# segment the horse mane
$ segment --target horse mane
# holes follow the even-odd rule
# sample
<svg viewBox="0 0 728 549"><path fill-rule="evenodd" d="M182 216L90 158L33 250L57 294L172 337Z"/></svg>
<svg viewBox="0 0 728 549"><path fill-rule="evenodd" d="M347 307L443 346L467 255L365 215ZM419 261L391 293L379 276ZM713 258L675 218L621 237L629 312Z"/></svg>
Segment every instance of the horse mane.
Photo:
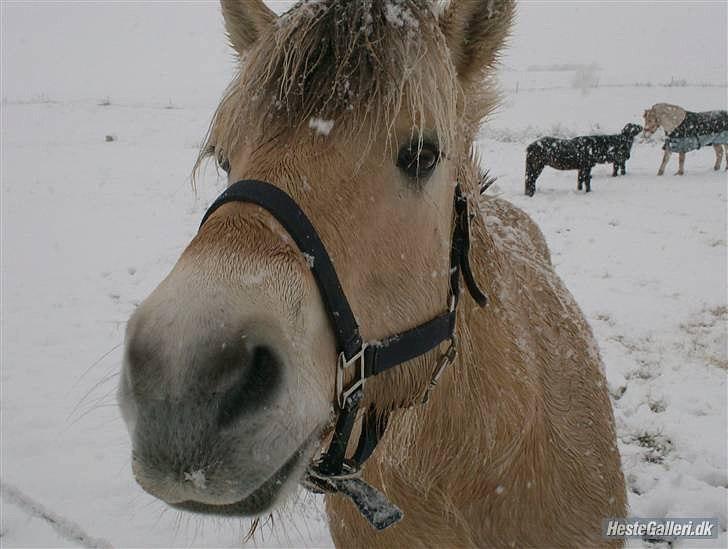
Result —
<svg viewBox="0 0 728 549"><path fill-rule="evenodd" d="M282 16L241 61L240 71L227 90L215 113L195 168L207 157L228 158L240 145L245 135L255 134L282 139L308 129L313 120L333 121L338 135L348 137L359 131L368 131L367 147L381 135L373 135L380 127L387 130L387 145L391 146L392 132L398 113L408 108L415 131L434 130L442 150L449 150L457 133L453 122L456 118L460 89L442 82L456 82L454 64L442 54L448 51L431 3L426 0L323 0L301 3Z"/></svg>

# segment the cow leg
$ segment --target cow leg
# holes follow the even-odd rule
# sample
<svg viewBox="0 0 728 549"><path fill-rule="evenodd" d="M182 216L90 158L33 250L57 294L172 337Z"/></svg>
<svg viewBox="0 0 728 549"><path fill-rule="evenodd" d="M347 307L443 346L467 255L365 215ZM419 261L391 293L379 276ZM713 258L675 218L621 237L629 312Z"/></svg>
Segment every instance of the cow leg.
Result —
<svg viewBox="0 0 728 549"><path fill-rule="evenodd" d="M613 177L617 177L618 176L619 168L619 164L618 162L614 162L613 165Z"/></svg>
<svg viewBox="0 0 728 549"><path fill-rule="evenodd" d="M590 186L591 174L590 176L591 167L586 167L584 168L580 168L578 174L578 190L582 190L582 186L586 187L585 188L585 192L590 192Z"/></svg>
<svg viewBox="0 0 728 549"><path fill-rule="evenodd" d="M724 144L723 147L724 147L725 169L727 172L728 170L728 144Z"/></svg>
<svg viewBox="0 0 728 549"><path fill-rule="evenodd" d="M578 174L578 181L577 190L579 191L583 190L583 170L581 169L579 169Z"/></svg>
<svg viewBox="0 0 728 549"><path fill-rule="evenodd" d="M528 153L526 161L526 171L525 190L525 194L532 197L535 193L536 187L536 180L542 172L545 166L545 164L539 156L535 154Z"/></svg>
<svg viewBox="0 0 728 549"><path fill-rule="evenodd" d="M723 146L721 145L714 145L714 149L716 157L715 165L714 166L714 170L717 171L720 169L722 161L723 153Z"/></svg>
<svg viewBox="0 0 728 549"><path fill-rule="evenodd" d="M684 175L684 167L685 157L686 153L682 152L680 152L678 156L679 156L679 159L678 170L675 175Z"/></svg>
<svg viewBox="0 0 728 549"><path fill-rule="evenodd" d="M663 158L660 166L658 170L657 175L660 176L664 175L664 172L669 160L671 155L670 151L666 149L664 152Z"/></svg>
<svg viewBox="0 0 728 549"><path fill-rule="evenodd" d="M626 175L626 161L623 161L621 164L621 173L623 176Z"/></svg>
<svg viewBox="0 0 728 549"><path fill-rule="evenodd" d="M593 167L589 167L586 169L585 178L585 192L588 192L587 193L591 191L590 185L591 179L591 168Z"/></svg>

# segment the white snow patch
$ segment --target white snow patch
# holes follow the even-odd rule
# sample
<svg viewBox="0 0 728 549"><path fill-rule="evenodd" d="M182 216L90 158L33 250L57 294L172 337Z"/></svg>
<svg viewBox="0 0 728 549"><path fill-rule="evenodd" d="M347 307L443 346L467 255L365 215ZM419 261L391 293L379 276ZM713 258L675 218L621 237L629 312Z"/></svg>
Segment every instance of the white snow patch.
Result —
<svg viewBox="0 0 728 549"><path fill-rule="evenodd" d="M192 482L193 486L198 489L202 490L206 489L206 477L204 471L201 469L190 472L184 472L184 480Z"/></svg>
<svg viewBox="0 0 728 549"><path fill-rule="evenodd" d="M491 18L499 12L495 9L495 0L489 0L487 5L486 8L487 12L487 16L489 19Z"/></svg>
<svg viewBox="0 0 728 549"><path fill-rule="evenodd" d="M400 5L397 1L393 0L385 4L385 17L390 24L396 27L415 29L419 28L419 23L410 11L408 7Z"/></svg>
<svg viewBox="0 0 728 549"><path fill-rule="evenodd" d="M314 129L318 133L325 136L329 135L334 126L334 120L327 120L315 117L311 117L309 121L309 128Z"/></svg>

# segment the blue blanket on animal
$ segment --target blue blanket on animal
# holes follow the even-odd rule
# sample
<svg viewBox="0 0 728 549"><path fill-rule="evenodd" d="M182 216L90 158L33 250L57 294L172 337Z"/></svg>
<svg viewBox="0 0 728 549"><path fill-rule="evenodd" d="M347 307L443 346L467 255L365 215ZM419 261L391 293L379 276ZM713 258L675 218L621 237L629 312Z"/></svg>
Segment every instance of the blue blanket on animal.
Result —
<svg viewBox="0 0 728 549"><path fill-rule="evenodd" d="M687 112L684 120L680 125L667 135L664 148L671 152L679 152L683 153L698 149L703 146L728 144L728 111L709 111L699 113Z"/></svg>

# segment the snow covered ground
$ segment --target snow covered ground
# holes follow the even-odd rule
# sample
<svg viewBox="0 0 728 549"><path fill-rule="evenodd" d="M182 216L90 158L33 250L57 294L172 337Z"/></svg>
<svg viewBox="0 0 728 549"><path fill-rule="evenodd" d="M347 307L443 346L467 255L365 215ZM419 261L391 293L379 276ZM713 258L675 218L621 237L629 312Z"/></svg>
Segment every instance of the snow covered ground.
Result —
<svg viewBox="0 0 728 549"><path fill-rule="evenodd" d="M211 114L232 70L216 6L202 2L179 4L3 4L2 191L1 493L0 546L240 546L247 524L181 515L143 493L131 478L128 439L114 400L125 321L134 308L160 281L194 233L204 210L225 184L211 169L193 193L188 175ZM602 351L615 410L632 516L718 516L723 528L719 540L676 544L682 547L728 546L727 399L726 394L728 307L726 284L728 176L714 171L711 149L688 154L685 177L673 177L675 158L664 178L655 177L661 154L659 143L636 143L626 177L612 178L610 166L596 167L590 195L576 192L576 173L544 170L534 198L523 197L524 146L543 134L568 136L595 131L616 132L627 122L639 122L643 109L660 100L699 109L727 108L725 54L717 50L711 60L701 41L710 33L693 28L682 59L675 53L669 66L651 50L646 57L631 55L637 40L649 41L682 16L683 22L726 19L726 5L695 8L690 15L667 14L657 29L627 21L617 52L583 49L571 59L561 50L550 55L543 36L561 35L593 15L587 3L558 8L571 18L549 20L540 33L534 31L544 19L543 5L525 4L503 76L504 105L481 133L482 162L499 179L489 192L513 201L534 217L546 235L556 267L590 320ZM302 494L257 544L261 546L331 545L318 499ZM590 68L576 81L574 71L536 70L546 64L586 63L599 62L599 88L579 90L578 82L595 82ZM620 7L613 3L608 17L618 22ZM725 40L725 22L710 30ZM592 41L605 44L614 37L596 34ZM615 58L623 59L626 77L616 70ZM630 35L629 25L648 34Z"/></svg>

